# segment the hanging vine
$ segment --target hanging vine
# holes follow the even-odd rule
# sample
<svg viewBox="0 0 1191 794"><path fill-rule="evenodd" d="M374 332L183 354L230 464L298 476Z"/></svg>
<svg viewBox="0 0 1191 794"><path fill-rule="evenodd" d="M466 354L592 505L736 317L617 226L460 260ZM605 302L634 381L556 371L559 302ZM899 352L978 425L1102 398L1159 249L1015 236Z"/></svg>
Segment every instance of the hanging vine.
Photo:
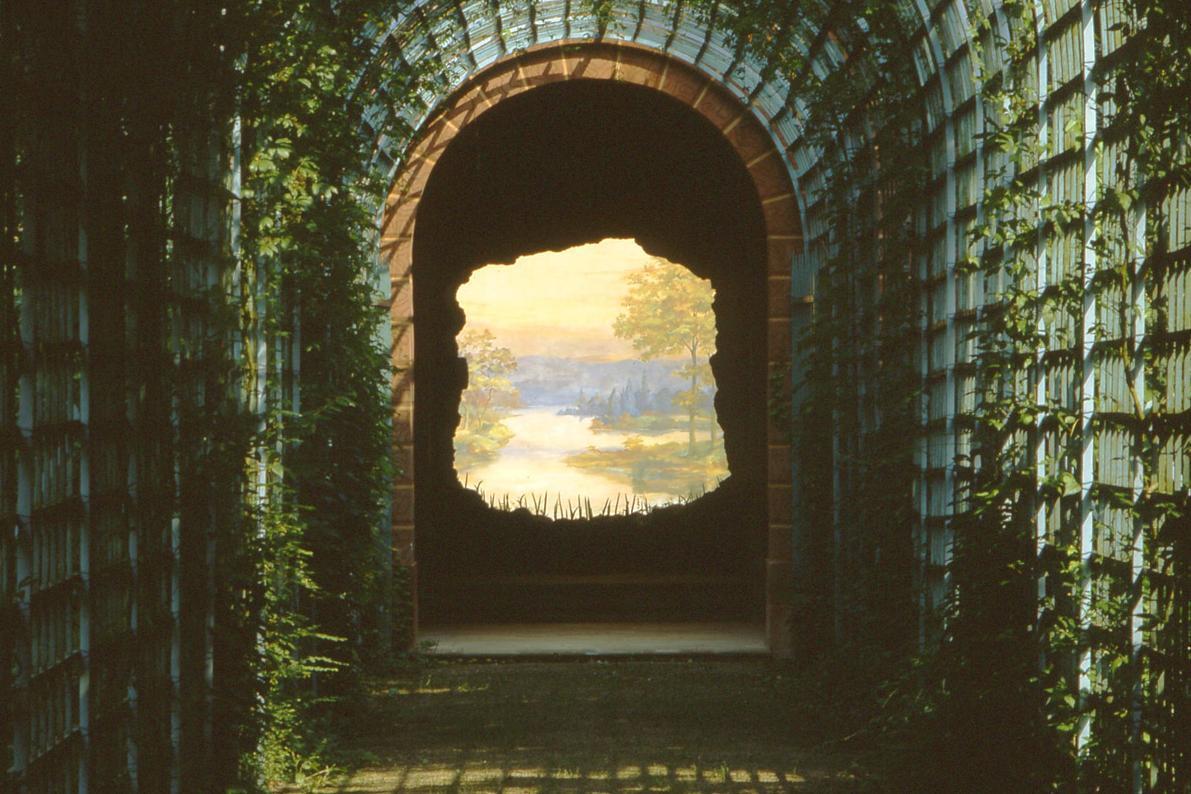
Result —
<svg viewBox="0 0 1191 794"><path fill-rule="evenodd" d="M250 364L261 425L255 454L248 464L260 530L256 551L260 637L258 747L245 756L247 779L313 781L330 771L334 755L327 743L340 700L358 691L361 673L382 668L392 654L394 623L408 607L409 594L394 586L384 526L391 473L387 352L376 332L386 316L374 284L378 209L389 187L383 163L368 156L381 135L404 141L410 132L396 116L381 130L361 124L377 101L411 109L421 103L416 91L435 65L378 59L368 31L382 31L392 5L371 0L330 4L258 0L241 9L240 113L243 174L243 264L251 280L244 295L247 359Z"/></svg>

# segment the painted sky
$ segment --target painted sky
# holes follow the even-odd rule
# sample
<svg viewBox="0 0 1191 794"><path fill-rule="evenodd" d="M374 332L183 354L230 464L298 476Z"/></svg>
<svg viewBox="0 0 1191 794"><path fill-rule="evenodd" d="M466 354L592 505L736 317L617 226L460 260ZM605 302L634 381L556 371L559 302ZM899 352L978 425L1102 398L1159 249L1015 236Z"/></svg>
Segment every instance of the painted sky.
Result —
<svg viewBox="0 0 1191 794"><path fill-rule="evenodd" d="M614 337L612 327L626 289L624 275L645 265L651 257L632 239L609 239L559 252L546 252L522 257L513 264L482 267L458 290L457 297L466 314L467 327L492 330L498 344L509 348L518 356L540 355L601 360L636 359L631 343Z"/></svg>

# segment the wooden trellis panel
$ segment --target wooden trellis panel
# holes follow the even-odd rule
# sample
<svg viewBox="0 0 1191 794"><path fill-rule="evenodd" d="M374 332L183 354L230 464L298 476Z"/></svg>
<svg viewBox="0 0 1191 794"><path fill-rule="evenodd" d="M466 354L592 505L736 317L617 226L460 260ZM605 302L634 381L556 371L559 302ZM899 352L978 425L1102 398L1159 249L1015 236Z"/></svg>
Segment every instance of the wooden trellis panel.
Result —
<svg viewBox="0 0 1191 794"><path fill-rule="evenodd" d="M107 0L77 0L69 4L5 4L1 14L3 42L6 112L0 135L0 219L4 231L0 251L0 521L0 747L0 789L35 792L169 792L207 788L212 748L214 581L211 569L216 530L240 534L237 485L204 479L212 429L237 408L232 342L237 328L224 281L234 269L227 183L230 139L206 111L176 118L177 107L200 105L209 75L197 74L193 92L171 84L183 99L173 104L152 93L145 70L127 66L133 47L148 61L165 62L140 35L138 24L154 25L153 8L131 18Z"/></svg>
<svg viewBox="0 0 1191 794"><path fill-rule="evenodd" d="M0 92L0 231L0 330L0 749L0 788L16 785L9 772L13 765L15 726L19 706L15 701L16 649L24 645L24 624L18 608L20 582L17 571L18 527L17 504L19 436L17 426L17 389L20 365L19 318L16 296L17 272L17 251L11 230L15 229L17 212L15 116L12 92ZM15 63L10 57L0 57L0 84L15 85ZM0 12L0 47L13 40L12 18Z"/></svg>

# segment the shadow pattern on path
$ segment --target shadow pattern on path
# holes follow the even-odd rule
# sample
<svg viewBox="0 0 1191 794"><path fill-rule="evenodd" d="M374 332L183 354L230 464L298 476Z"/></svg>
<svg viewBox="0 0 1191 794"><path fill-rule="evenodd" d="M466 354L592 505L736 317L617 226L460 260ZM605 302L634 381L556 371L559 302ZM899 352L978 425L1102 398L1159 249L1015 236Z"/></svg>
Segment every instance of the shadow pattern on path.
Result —
<svg viewBox="0 0 1191 794"><path fill-rule="evenodd" d="M377 794L393 792L496 792L530 794L553 792L671 792L878 791L857 753L829 749L820 716L829 706L788 668L767 660L577 660L573 661L424 662L391 679L377 683L368 705L352 722L358 729L345 748L363 763L330 791L342 794Z"/></svg>

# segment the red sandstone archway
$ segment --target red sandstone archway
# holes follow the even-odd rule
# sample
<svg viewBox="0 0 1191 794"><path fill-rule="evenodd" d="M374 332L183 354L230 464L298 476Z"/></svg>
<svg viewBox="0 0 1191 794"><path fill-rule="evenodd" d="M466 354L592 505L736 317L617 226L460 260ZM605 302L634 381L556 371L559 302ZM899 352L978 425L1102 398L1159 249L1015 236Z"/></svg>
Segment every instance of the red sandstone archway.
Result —
<svg viewBox="0 0 1191 794"><path fill-rule="evenodd" d="M763 209L768 257L767 363L771 374L787 372L791 355L791 260L803 242L794 192L783 161L769 134L748 110L723 87L682 62L637 45L600 43L542 45L509 57L470 79L430 118L416 140L388 198L382 224L381 251L390 273L390 310L392 337L394 451L402 472L395 480L393 496L393 540L395 557L416 573L413 454L414 424L414 331L412 269L418 205L433 169L453 138L466 126L503 100L544 85L574 79L617 81L644 87L672 96L709 120L731 145L746 166ZM766 557L766 633L771 651L778 656L789 653L792 496L790 446L785 433L771 425L768 430L767 491L768 547Z"/></svg>

